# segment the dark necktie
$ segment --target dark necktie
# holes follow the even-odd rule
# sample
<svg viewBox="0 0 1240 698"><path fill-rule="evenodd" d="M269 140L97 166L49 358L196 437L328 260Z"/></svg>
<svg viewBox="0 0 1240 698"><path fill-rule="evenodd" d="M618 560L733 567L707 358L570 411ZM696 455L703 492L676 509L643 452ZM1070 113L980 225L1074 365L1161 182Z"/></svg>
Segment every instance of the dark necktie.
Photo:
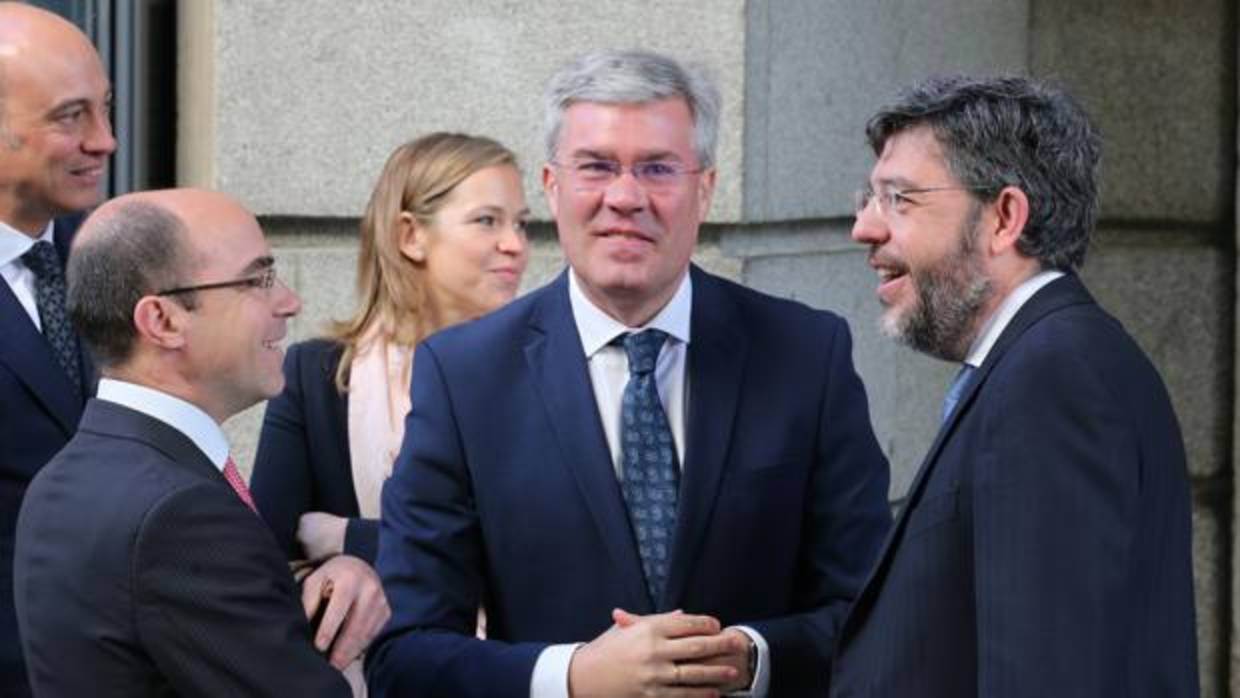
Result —
<svg viewBox="0 0 1240 698"><path fill-rule="evenodd" d="M679 470L675 446L668 420L658 395L654 372L657 358L667 335L656 329L624 336L624 347L628 356L630 376L623 393L621 427L623 472L621 485L636 539L651 600L657 605L668 575L672 538L676 523Z"/></svg>
<svg viewBox="0 0 1240 698"><path fill-rule="evenodd" d="M78 342L67 316L66 301L66 284L59 258L52 244L45 241L38 241L22 257L22 261L35 274L35 300L44 336L50 345L57 363L62 367L75 389L81 391Z"/></svg>
<svg viewBox="0 0 1240 698"><path fill-rule="evenodd" d="M951 384L943 401L941 421L946 422L961 398L975 368L968 364L964 364Z"/></svg>

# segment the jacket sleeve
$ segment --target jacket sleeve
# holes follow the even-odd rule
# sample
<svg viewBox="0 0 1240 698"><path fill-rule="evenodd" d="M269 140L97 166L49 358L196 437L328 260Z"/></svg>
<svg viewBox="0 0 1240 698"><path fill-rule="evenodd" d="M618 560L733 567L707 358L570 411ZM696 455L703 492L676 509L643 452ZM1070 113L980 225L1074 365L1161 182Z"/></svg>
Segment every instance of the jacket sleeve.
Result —
<svg viewBox="0 0 1240 698"><path fill-rule="evenodd" d="M771 668L770 696L827 694L830 665L839 631L849 608L858 595L892 523L887 498L890 471L872 430L865 388L853 367L851 336L844 321L834 320L825 344L827 370L822 392L814 466L809 482L801 548L802 572L793 595L793 605L808 610L780 617L743 623L759 631L770 646Z"/></svg>
<svg viewBox="0 0 1240 698"><path fill-rule="evenodd" d="M307 512L319 511L348 518L343 551L374 565L378 536L378 521L358 517L348 452L346 425L335 423L345 417L335 410L339 396L334 385L334 371L339 354L326 348L337 346L316 340L291 346L284 362L285 389L269 402L264 418L250 486L257 506L289 559L302 559L305 554L296 538L300 517Z"/></svg>
<svg viewBox="0 0 1240 698"><path fill-rule="evenodd" d="M295 537L301 514L312 510L314 503L312 499L313 480L304 404L304 387L301 383L303 345L292 345L284 360L285 387L280 394L268 402L261 429L250 485L255 503L263 518L271 528L281 548L289 559L300 559L306 557Z"/></svg>
<svg viewBox="0 0 1240 698"><path fill-rule="evenodd" d="M368 687L374 696L423 696L427 698L528 698L531 676L543 643L508 643L474 638L477 611L482 597L484 564L479 518L449 393L433 351L424 343L416 351L412 381L412 407L406 425L407 438L383 491L377 566L393 615L367 656Z"/></svg>
<svg viewBox="0 0 1240 698"><path fill-rule="evenodd" d="M292 577L260 521L221 483L206 483L181 489L159 500L145 516L134 542L132 581L138 631L153 660L179 696L351 696L347 681L313 647L310 627L304 615Z"/></svg>

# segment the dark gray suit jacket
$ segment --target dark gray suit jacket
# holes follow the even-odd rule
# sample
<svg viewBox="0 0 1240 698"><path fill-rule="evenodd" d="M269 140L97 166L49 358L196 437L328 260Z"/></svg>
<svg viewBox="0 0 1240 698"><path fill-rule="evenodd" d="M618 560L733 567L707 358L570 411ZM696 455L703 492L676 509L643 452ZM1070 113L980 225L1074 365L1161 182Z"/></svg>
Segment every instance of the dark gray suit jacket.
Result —
<svg viewBox="0 0 1240 698"><path fill-rule="evenodd" d="M89 401L76 436L31 482L18 521L15 566L16 605L31 684L40 697L231 696L351 696L347 683L314 648L294 580L266 524L240 500L219 471L186 436L162 422L113 402Z"/></svg>

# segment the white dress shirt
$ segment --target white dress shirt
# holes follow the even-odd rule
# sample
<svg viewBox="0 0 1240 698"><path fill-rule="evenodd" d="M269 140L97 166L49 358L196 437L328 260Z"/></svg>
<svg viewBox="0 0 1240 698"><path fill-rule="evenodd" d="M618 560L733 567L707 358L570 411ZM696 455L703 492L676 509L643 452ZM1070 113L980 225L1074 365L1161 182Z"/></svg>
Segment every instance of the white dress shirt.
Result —
<svg viewBox="0 0 1240 698"><path fill-rule="evenodd" d="M121 405L142 413L160 421L179 431L192 441L222 473L229 454L229 446L225 435L220 426L205 412L191 403L158 390L129 382L108 378L100 378L96 398Z"/></svg>
<svg viewBox="0 0 1240 698"><path fill-rule="evenodd" d="M581 339L598 410L617 476L622 478L621 437L621 403L625 386L629 378L628 359L624 347L610 344L618 335L656 328L669 336L656 359L655 381L672 433L680 466L683 471L688 397L686 362L691 323L692 283L687 271L673 298L643 327L628 327L605 313L586 297L574 272L569 268L569 297L575 323ZM572 656L580 644L549 645L539 656L531 680L530 698L568 698L568 674ZM758 660L750 691L733 693L728 695L765 698L769 684L769 646L757 631L746 626L735 626L752 640L758 650Z"/></svg>
<svg viewBox="0 0 1240 698"><path fill-rule="evenodd" d="M35 274L20 258L39 241L46 241L54 244L53 232L54 224L50 221L39 238L33 238L0 221L0 275L12 290L18 301L40 332L42 331L35 295Z"/></svg>
<svg viewBox="0 0 1240 698"><path fill-rule="evenodd" d="M998 308L986 321L972 344L966 357L964 363L976 368L981 366L999 337L1021 307L1038 291L1046 285L1065 275L1059 270L1046 270L1036 274L1020 284L1003 300Z"/></svg>

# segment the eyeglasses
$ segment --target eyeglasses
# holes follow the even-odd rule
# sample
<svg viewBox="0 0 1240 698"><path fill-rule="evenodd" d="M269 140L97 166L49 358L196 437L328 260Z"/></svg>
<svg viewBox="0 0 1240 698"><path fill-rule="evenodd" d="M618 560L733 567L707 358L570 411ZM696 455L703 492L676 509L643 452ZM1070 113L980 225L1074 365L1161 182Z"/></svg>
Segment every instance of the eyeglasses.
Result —
<svg viewBox="0 0 1240 698"><path fill-rule="evenodd" d="M267 290L273 286L277 277L275 266L268 266L256 275L228 281L209 283L175 288L158 291L154 295L163 296L174 295L215 289L234 288Z"/></svg>
<svg viewBox="0 0 1240 698"><path fill-rule="evenodd" d="M899 189L893 188L884 188L876 191L871 185L867 184L855 191L854 198L855 214L859 215L868 208L871 201L876 201L880 215L901 214L905 213L910 206L918 202L911 195L950 191L965 191L975 193L993 191L993 187L967 186L943 186Z"/></svg>
<svg viewBox="0 0 1240 698"><path fill-rule="evenodd" d="M656 160L639 162L627 167L616 161L599 159L579 159L566 162L551 161L551 164L567 171L578 189L586 191L595 191L607 188L626 171L630 172L636 181L649 191L666 190L676 187L684 176L703 172L706 168L691 168L675 161Z"/></svg>

